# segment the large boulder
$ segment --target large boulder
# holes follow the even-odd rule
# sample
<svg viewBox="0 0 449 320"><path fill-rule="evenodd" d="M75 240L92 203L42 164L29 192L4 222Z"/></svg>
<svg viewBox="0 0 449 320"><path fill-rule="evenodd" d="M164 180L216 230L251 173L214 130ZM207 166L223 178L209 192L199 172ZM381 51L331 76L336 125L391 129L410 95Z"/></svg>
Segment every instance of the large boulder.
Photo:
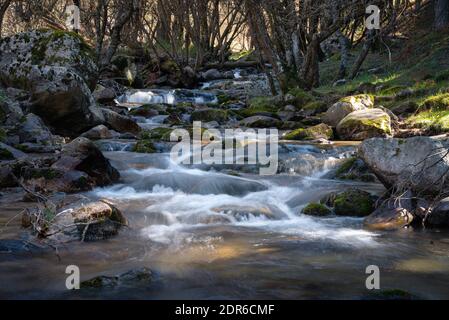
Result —
<svg viewBox="0 0 449 320"><path fill-rule="evenodd" d="M118 171L110 164L109 160L104 157L102 153L94 143L88 139L83 137L79 137L63 147L60 158L51 167L54 169L60 170L65 172L74 170L86 173L95 186L104 186L118 181L120 175Z"/></svg>
<svg viewBox="0 0 449 320"><path fill-rule="evenodd" d="M101 108L101 111L105 120L105 124L112 129L121 133L130 133L136 135L140 133L141 129L137 123L129 117L120 114L114 111L105 108Z"/></svg>
<svg viewBox="0 0 449 320"><path fill-rule="evenodd" d="M326 124L336 127L340 122L345 117L352 112L369 108L371 108L374 106L374 102L372 96L363 94L361 95L345 97L330 107L325 114L323 119Z"/></svg>
<svg viewBox="0 0 449 320"><path fill-rule="evenodd" d="M25 143L27 142L43 144L52 144L53 137L49 129L46 127L41 118L31 113L26 115L23 121L20 125L18 129L18 134L20 139L20 143Z"/></svg>
<svg viewBox="0 0 449 320"><path fill-rule="evenodd" d="M74 135L103 122L102 114L96 107L91 91L95 86L97 70L96 66L92 58L90 49L86 43L75 33L57 31L30 31L2 39L0 43L0 80L8 86L28 90L31 95L31 103L30 110L49 124L59 133L67 135Z"/></svg>
<svg viewBox="0 0 449 320"><path fill-rule="evenodd" d="M437 138L427 137L414 137L406 139L388 139L376 138L365 140L360 146L358 150L359 155L370 169L387 188L394 187L405 190L411 190L422 195L433 195L449 187L449 157L445 152L447 149L447 145Z"/></svg>
<svg viewBox="0 0 449 320"><path fill-rule="evenodd" d="M386 137L391 136L392 132L390 116L381 109L366 109L352 112L342 119L337 126L337 132L341 139L352 140L362 140L375 137Z"/></svg>

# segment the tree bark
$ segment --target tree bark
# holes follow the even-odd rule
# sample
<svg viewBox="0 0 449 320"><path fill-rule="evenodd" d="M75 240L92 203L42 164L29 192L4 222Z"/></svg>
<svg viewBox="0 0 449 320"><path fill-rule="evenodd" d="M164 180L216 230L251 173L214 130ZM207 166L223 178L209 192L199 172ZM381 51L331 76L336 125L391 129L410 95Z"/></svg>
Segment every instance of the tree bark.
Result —
<svg viewBox="0 0 449 320"><path fill-rule="evenodd" d="M449 0L435 0L435 5L434 3L435 9L434 26L436 30L442 30L448 27L449 25Z"/></svg>
<svg viewBox="0 0 449 320"><path fill-rule="evenodd" d="M0 40L2 36L2 31L4 15L5 15L6 11L11 3L13 1L9 0L4 0L6 1L0 1Z"/></svg>

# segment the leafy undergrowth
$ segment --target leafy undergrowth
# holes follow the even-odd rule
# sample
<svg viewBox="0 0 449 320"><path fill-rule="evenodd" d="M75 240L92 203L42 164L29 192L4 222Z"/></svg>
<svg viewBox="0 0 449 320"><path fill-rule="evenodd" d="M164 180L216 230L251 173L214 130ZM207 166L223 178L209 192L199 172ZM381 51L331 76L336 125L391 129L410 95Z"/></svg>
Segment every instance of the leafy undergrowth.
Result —
<svg viewBox="0 0 449 320"><path fill-rule="evenodd" d="M353 80L347 82L343 85L333 86L339 66L339 54L320 64L322 86L315 90L322 95L336 95L342 97L364 91L373 94L377 103L392 110L403 118L407 128L418 128L433 134L449 132L449 34L443 33L427 32L429 33L415 34L408 39L397 40L393 43L389 43L389 48L392 54L391 59L386 47L369 54L358 76ZM351 51L350 66L359 55L359 49ZM411 106L406 113L396 112L407 104Z"/></svg>

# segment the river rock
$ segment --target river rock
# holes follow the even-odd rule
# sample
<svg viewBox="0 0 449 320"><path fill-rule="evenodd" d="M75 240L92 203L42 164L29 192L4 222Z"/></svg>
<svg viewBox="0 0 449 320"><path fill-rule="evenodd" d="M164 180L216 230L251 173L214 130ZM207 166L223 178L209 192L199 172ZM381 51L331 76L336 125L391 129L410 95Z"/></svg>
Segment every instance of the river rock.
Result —
<svg viewBox="0 0 449 320"><path fill-rule="evenodd" d="M97 85L97 86L94 92L93 91L93 96L97 102L102 103L108 103L113 102L116 96L116 93L114 89L106 87L102 85Z"/></svg>
<svg viewBox="0 0 449 320"><path fill-rule="evenodd" d="M411 190L415 193L420 193L423 195L432 195L439 192L441 188L446 189L449 187L449 181L448 177L449 167L449 156L443 157L444 151L448 149L440 140L430 137L413 137L406 139L388 139L376 138L365 140L360 146L358 150L359 155L370 169L387 188L396 187L403 190Z"/></svg>
<svg viewBox="0 0 449 320"><path fill-rule="evenodd" d="M286 134L283 138L287 140L306 140L331 139L333 136L333 132L332 128L327 125L323 123L318 125L307 128L300 128Z"/></svg>
<svg viewBox="0 0 449 320"><path fill-rule="evenodd" d="M123 274L115 276L98 276L89 280L81 282L81 289L92 288L90 289L98 288L113 287L121 285L130 285L135 286L139 284L148 284L152 281L154 276L152 271L145 267L143 268L131 270Z"/></svg>
<svg viewBox="0 0 449 320"><path fill-rule="evenodd" d="M23 152L12 147L4 143L0 142L0 160L10 160L23 159L27 157L27 155Z"/></svg>
<svg viewBox="0 0 449 320"><path fill-rule="evenodd" d="M0 124L11 126L16 126L24 116L23 112L20 106L19 102L11 99L7 96L0 98Z"/></svg>
<svg viewBox="0 0 449 320"><path fill-rule="evenodd" d="M117 235L120 229L128 224L126 219L120 211L111 202L104 200L94 202L84 203L81 201L77 203L61 209L55 216L51 222L48 232L49 235L55 235L50 237L51 239L64 242L77 240L88 241L102 240Z"/></svg>
<svg viewBox="0 0 449 320"><path fill-rule="evenodd" d="M272 117L266 116L257 115L255 116L249 117L244 119L240 121L240 125L245 126L243 127L258 128L276 128L282 125L281 121Z"/></svg>
<svg viewBox="0 0 449 320"><path fill-rule="evenodd" d="M105 124L111 128L121 133L131 133L137 135L140 133L141 129L138 124L129 117L125 116L106 108L100 108L105 120Z"/></svg>
<svg viewBox="0 0 449 320"><path fill-rule="evenodd" d="M365 191L353 188L352 188L341 193L336 194L335 196L331 198L331 204L334 208L335 214L341 216L347 216L362 217L366 216L370 214L374 211L374 197L369 193Z"/></svg>
<svg viewBox="0 0 449 320"><path fill-rule="evenodd" d="M7 86L22 89L29 90L31 95L30 104L30 111L41 117L59 133L73 135L103 122L103 117L96 107L91 91L95 87L97 71L89 46L75 33L59 31L44 31L40 30L21 33L2 39L0 46L0 77Z"/></svg>
<svg viewBox="0 0 449 320"><path fill-rule="evenodd" d="M20 138L20 142L23 143L29 142L33 143L48 144L52 144L52 135L49 129L46 127L41 118L31 113L26 115L24 120L19 127L18 134Z"/></svg>
<svg viewBox="0 0 449 320"><path fill-rule="evenodd" d="M390 116L381 109L366 109L352 112L340 121L337 127L337 132L341 139L352 140L362 140L375 137L386 137L391 136L392 132Z"/></svg>
<svg viewBox="0 0 449 320"><path fill-rule="evenodd" d="M205 109L195 110L191 115L191 120L194 121L198 121L207 122L216 121L222 124L226 122L228 118L228 114L226 110L219 109L215 109L207 108L209 109Z"/></svg>
<svg viewBox="0 0 449 320"><path fill-rule="evenodd" d="M394 200L390 200L385 203L385 202L370 215L364 219L364 226L371 229L387 230L400 229L405 227L411 224L414 221L412 199L405 197L401 199L396 201Z"/></svg>
<svg viewBox="0 0 449 320"><path fill-rule="evenodd" d="M81 135L81 137L83 137L87 138L91 140L110 139L116 138L120 136L120 134L112 130L109 130L106 126L102 125L99 125L89 130Z"/></svg>
<svg viewBox="0 0 449 320"><path fill-rule="evenodd" d="M359 110L363 110L374 106L374 102L371 96L367 95L359 95L353 96L346 97L342 99L330 107L325 114L323 119L326 124L336 127L340 122L345 117L352 112Z"/></svg>
<svg viewBox="0 0 449 320"><path fill-rule="evenodd" d="M71 171L73 170L85 172L96 186L104 186L118 181L120 174L103 155L96 145L88 139L83 137L80 137L63 146L60 158L52 166L52 168L64 171Z"/></svg>
<svg viewBox="0 0 449 320"><path fill-rule="evenodd" d="M319 203L309 203L306 207L302 209L302 213L306 215L317 216L319 217L324 216L330 215L332 212L328 207L323 204Z"/></svg>
<svg viewBox="0 0 449 320"><path fill-rule="evenodd" d="M216 69L210 69L203 73L202 74L202 78L207 81L216 80L223 78L221 72Z"/></svg>

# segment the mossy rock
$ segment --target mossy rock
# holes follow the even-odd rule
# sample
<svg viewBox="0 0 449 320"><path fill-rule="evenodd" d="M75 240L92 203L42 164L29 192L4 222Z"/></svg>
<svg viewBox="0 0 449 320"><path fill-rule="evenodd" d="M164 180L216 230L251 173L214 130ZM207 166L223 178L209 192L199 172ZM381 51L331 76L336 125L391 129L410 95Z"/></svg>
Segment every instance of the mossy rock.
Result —
<svg viewBox="0 0 449 320"><path fill-rule="evenodd" d="M243 116L246 117L254 115L260 112L273 113L277 112L282 105L283 101L277 96L267 96L265 97L258 97L252 98L249 102L249 108L242 110Z"/></svg>
<svg viewBox="0 0 449 320"><path fill-rule="evenodd" d="M38 179L43 178L46 180L51 180L62 177L65 174L62 171L51 168L28 168L23 172L23 176L26 180L33 179Z"/></svg>
<svg viewBox="0 0 449 320"><path fill-rule="evenodd" d="M370 215L374 210L374 200L372 195L368 192L357 189L350 189L336 195L333 201L333 205L335 214L340 216L344 216L363 217Z"/></svg>
<svg viewBox="0 0 449 320"><path fill-rule="evenodd" d="M375 137L387 137L392 135L391 120L390 116L381 109L366 109L364 110L354 111L341 120L337 126L337 133L341 139L352 140L363 140Z"/></svg>
<svg viewBox="0 0 449 320"><path fill-rule="evenodd" d="M149 130L143 131L141 134L141 139L148 140L157 140L169 142L170 140L170 135L173 130L175 130L171 128L160 127Z"/></svg>
<svg viewBox="0 0 449 320"><path fill-rule="evenodd" d="M328 207L322 204L318 203L309 203L302 211L303 214L313 216L326 216L331 214L332 212Z"/></svg>
<svg viewBox="0 0 449 320"><path fill-rule="evenodd" d="M141 140L137 142L133 149L133 152L140 153L155 153L156 151L156 149L152 141L150 140Z"/></svg>
<svg viewBox="0 0 449 320"><path fill-rule="evenodd" d="M331 139L333 136L333 132L332 128L325 124L321 124L307 128L300 128L286 134L283 138L286 140L308 140L327 139Z"/></svg>
<svg viewBox="0 0 449 320"><path fill-rule="evenodd" d="M225 123L228 119L228 114L226 110L218 109L203 109L201 110L197 110L193 112L191 116L193 122L194 121L201 121L205 122L216 121L220 123Z"/></svg>

